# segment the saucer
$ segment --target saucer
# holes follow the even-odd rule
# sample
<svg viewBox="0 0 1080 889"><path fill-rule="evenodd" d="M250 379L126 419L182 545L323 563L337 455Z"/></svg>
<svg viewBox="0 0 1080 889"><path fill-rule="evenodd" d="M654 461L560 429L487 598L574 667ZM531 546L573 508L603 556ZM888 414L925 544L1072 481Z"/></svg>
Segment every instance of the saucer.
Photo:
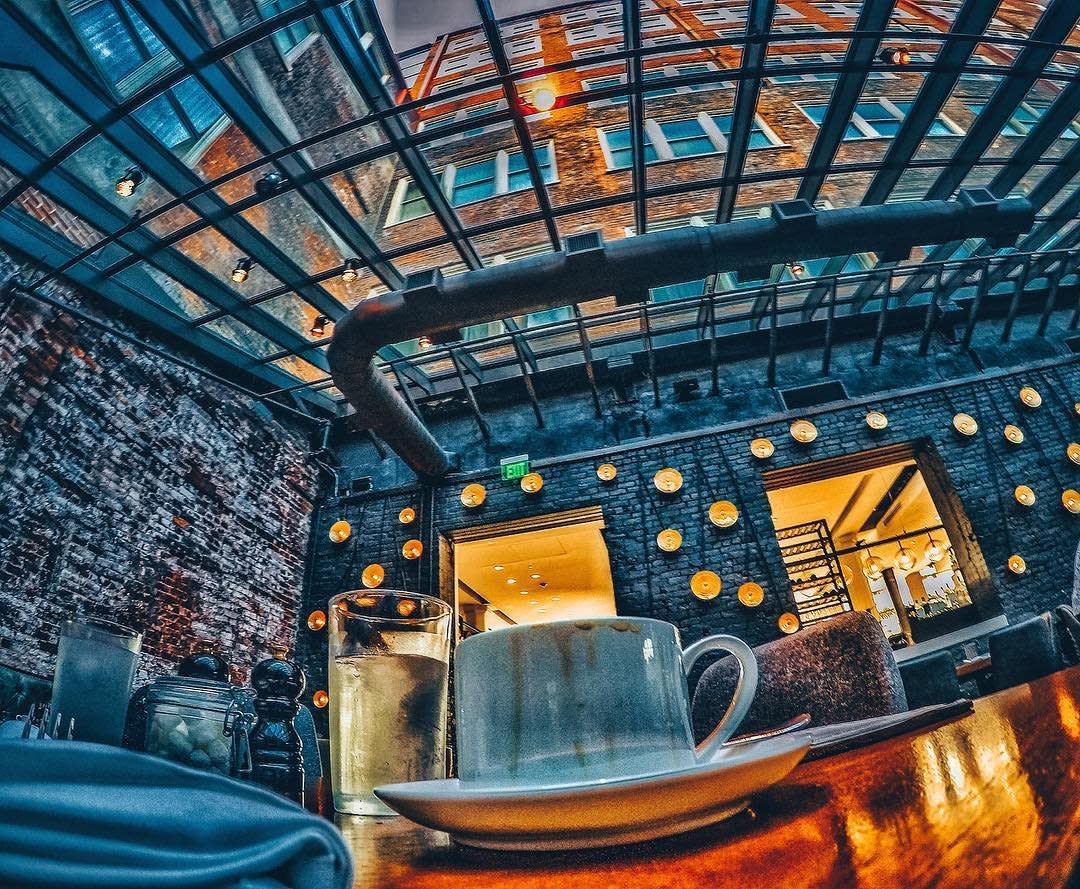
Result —
<svg viewBox="0 0 1080 889"><path fill-rule="evenodd" d="M574 850L639 842L690 831L716 823L746 809L750 797L784 778L804 757L811 746L806 738L782 736L720 749L715 756L689 769L555 786L476 785L451 779L392 784L375 788L375 795L393 809L422 825L449 833L460 844L490 849L522 851Z"/></svg>

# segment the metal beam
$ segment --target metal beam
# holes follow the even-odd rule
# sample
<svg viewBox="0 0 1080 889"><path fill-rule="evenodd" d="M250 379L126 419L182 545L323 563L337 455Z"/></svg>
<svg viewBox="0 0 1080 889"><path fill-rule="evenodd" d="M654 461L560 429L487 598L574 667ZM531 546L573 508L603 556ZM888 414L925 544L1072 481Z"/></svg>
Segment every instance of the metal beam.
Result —
<svg viewBox="0 0 1080 889"><path fill-rule="evenodd" d="M739 183L746 157L766 60L769 34L777 0L750 0L741 65L742 76L737 83L734 108L723 170L724 185L720 189L714 221L719 224L729 222L737 201Z"/></svg>
<svg viewBox="0 0 1080 889"><path fill-rule="evenodd" d="M824 118L806 163L806 170L795 196L814 204L838 150L864 88L881 43L881 36L858 36L850 39L844 62L845 71L837 80L831 93ZM896 0L867 0L863 4L855 28L856 33L885 31Z"/></svg>
<svg viewBox="0 0 1080 889"><path fill-rule="evenodd" d="M647 206L645 194L646 181L644 114L644 97L639 86L643 83L641 50L640 5L638 0L622 0L622 17L625 49L630 53L627 59L627 96L631 143L631 168L634 205L635 234L644 234L647 230Z"/></svg>

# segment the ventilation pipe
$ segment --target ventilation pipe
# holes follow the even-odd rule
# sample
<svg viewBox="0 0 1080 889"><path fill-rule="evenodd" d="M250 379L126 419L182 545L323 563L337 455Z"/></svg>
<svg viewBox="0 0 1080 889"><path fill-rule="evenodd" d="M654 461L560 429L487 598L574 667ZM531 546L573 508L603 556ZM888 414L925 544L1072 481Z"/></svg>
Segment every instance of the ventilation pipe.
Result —
<svg viewBox="0 0 1080 889"><path fill-rule="evenodd" d="M964 189L955 201L920 201L818 211L802 199L772 204L769 216L701 227L689 227L630 237L606 245L598 232L568 236L565 250L444 278L437 269L409 276L403 289L365 300L337 323L327 356L335 382L355 409L359 423L381 437L420 477L439 478L454 468L454 457L440 445L373 360L378 348L426 335L436 342L455 341L463 327L614 295L619 305L645 301L651 288L684 282L719 272L765 269L779 263L872 251L885 261L904 259L912 247L982 237L996 246L1008 246L1032 226L1034 211L1025 198L996 199L987 189Z"/></svg>

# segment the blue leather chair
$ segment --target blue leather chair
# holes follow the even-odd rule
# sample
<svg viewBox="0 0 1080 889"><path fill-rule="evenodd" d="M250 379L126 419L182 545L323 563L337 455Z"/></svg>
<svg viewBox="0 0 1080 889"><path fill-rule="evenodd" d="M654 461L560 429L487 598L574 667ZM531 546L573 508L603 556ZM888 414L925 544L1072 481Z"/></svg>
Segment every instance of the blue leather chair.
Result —
<svg viewBox="0 0 1080 889"><path fill-rule="evenodd" d="M941 651L903 662L899 666L909 707L915 709L930 705L950 703L964 697L959 682L953 657L948 651Z"/></svg>
<svg viewBox="0 0 1080 889"><path fill-rule="evenodd" d="M1032 681L1062 669L1064 664L1055 642L1049 614L1029 618L991 633L988 638L988 646L993 665L991 681L995 691Z"/></svg>

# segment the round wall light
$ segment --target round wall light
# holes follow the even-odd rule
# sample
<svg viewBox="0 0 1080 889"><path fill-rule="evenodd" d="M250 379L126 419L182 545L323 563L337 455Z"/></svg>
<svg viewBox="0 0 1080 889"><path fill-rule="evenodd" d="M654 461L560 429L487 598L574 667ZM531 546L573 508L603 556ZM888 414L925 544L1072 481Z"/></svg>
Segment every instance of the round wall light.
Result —
<svg viewBox="0 0 1080 889"><path fill-rule="evenodd" d="M802 444L808 444L812 442L817 438L819 433L817 428L811 421L804 419L800 419L791 424L789 431L793 439Z"/></svg>
<svg viewBox="0 0 1080 889"><path fill-rule="evenodd" d="M330 540L335 543L342 543L348 540L351 535L351 525L345 520L337 520L330 526L328 534Z"/></svg>
<svg viewBox="0 0 1080 889"><path fill-rule="evenodd" d="M1037 408L1042 405L1042 398L1039 392L1032 387L1026 386L1019 390L1019 400L1025 406L1031 408Z"/></svg>
<svg viewBox="0 0 1080 889"><path fill-rule="evenodd" d="M1024 439L1024 432L1017 426L1012 424L1008 424L1004 427L1003 434L1005 439L1010 443L1016 445L1023 443Z"/></svg>
<svg viewBox="0 0 1080 889"><path fill-rule="evenodd" d="M654 477L654 485L661 492L667 494L675 493L682 488L683 482L682 474L674 468L667 467L658 471Z"/></svg>
<svg viewBox="0 0 1080 889"><path fill-rule="evenodd" d="M656 540L658 547L663 551L669 553L675 552L679 550L682 544L682 536L680 532L675 529L667 528L658 533Z"/></svg>
<svg viewBox="0 0 1080 889"><path fill-rule="evenodd" d="M1076 464L1080 464L1080 444L1075 443L1071 443L1067 446L1066 453L1070 461Z"/></svg>
<svg viewBox="0 0 1080 889"><path fill-rule="evenodd" d="M1026 507L1033 506L1036 501L1036 495L1032 488L1026 485L1018 485L1014 491L1014 497L1018 503Z"/></svg>
<svg viewBox="0 0 1080 889"><path fill-rule="evenodd" d="M611 463L604 463L597 467L596 474L600 481L605 482L613 481L617 475L617 467Z"/></svg>
<svg viewBox="0 0 1080 889"><path fill-rule="evenodd" d="M319 709L325 708L329 702L329 694L324 690L317 690L312 697L312 702L315 707Z"/></svg>
<svg viewBox="0 0 1080 889"><path fill-rule="evenodd" d="M1074 514L1080 513L1080 493L1073 489L1066 489L1062 495L1062 503L1065 509Z"/></svg>
<svg viewBox="0 0 1080 889"><path fill-rule="evenodd" d="M750 451L756 458L764 460L772 456L775 450L774 446L770 439L762 437L753 439L750 443Z"/></svg>
<svg viewBox="0 0 1080 889"><path fill-rule="evenodd" d="M762 603L764 596L764 591L762 587L755 582L745 582L738 589L738 598L741 604L747 607L757 607Z"/></svg>
<svg viewBox="0 0 1080 889"><path fill-rule="evenodd" d="M486 489L482 484L476 483L471 483L462 490L460 497L461 503L468 508L474 508L483 504L486 498Z"/></svg>
<svg viewBox="0 0 1080 889"><path fill-rule="evenodd" d="M307 625L310 630L315 631L320 631L326 626L327 620L325 612L321 610L314 610L307 616Z"/></svg>
<svg viewBox="0 0 1080 889"><path fill-rule="evenodd" d="M789 635L793 634L799 630L800 626L799 618L794 614L790 612L786 612L781 614L778 620L778 626L782 633Z"/></svg>
<svg viewBox="0 0 1080 889"><path fill-rule="evenodd" d="M884 430L888 425L888 421L887 417L883 412L877 411L871 411L866 414L865 422L869 428L876 431Z"/></svg>
<svg viewBox="0 0 1080 889"><path fill-rule="evenodd" d="M412 507L405 507L399 512L398 519L401 524L406 525L411 524L416 518L416 510Z"/></svg>
<svg viewBox="0 0 1080 889"><path fill-rule="evenodd" d="M978 424L974 417L965 413L957 413L953 419L953 426L956 431L965 436L974 436L978 431Z"/></svg>
<svg viewBox="0 0 1080 889"><path fill-rule="evenodd" d="M701 600L706 601L712 600L718 596L723 586L721 578L715 572L708 570L703 570L695 573L690 580L690 588L694 596Z"/></svg>
<svg viewBox="0 0 1080 889"><path fill-rule="evenodd" d="M361 576L361 580L364 587L369 588L377 588L382 584L385 578L385 572L381 564L373 563L365 567Z"/></svg>
<svg viewBox="0 0 1080 889"><path fill-rule="evenodd" d="M410 539L403 544L402 549L402 554L406 560L416 560L423 554L423 545L421 541L417 539Z"/></svg>
<svg viewBox="0 0 1080 889"><path fill-rule="evenodd" d="M739 512L735 504L727 500L715 501L710 507L708 513L710 522L715 526L721 528L728 528L734 525L738 520L739 516Z"/></svg>
<svg viewBox="0 0 1080 889"><path fill-rule="evenodd" d="M530 472L521 478L520 484L521 490L527 494L536 494L543 488L543 480L541 475L536 472Z"/></svg>
<svg viewBox="0 0 1080 889"><path fill-rule="evenodd" d="M1018 554L1014 554L1008 557L1007 564L1008 570L1012 573L1017 575L1025 573L1027 569L1026 562L1023 557Z"/></svg>

